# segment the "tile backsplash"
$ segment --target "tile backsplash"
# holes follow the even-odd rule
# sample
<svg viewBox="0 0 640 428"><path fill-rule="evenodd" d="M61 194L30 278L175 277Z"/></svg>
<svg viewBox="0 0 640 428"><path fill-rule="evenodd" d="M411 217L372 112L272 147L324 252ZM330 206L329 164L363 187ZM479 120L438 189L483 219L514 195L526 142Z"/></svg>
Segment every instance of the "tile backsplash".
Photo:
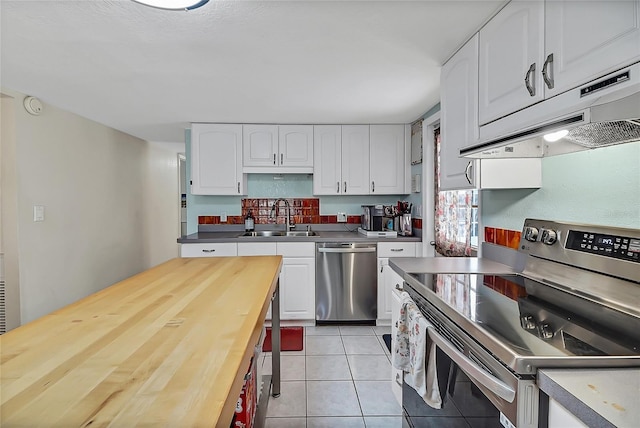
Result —
<svg viewBox="0 0 640 428"><path fill-rule="evenodd" d="M278 198L247 198L240 201L242 208L242 215L228 215L226 223L221 220L219 215L204 215L198 216L198 224L242 224L250 209L253 216L255 224L284 224L286 221L286 212L284 202L280 202L276 211L276 217L271 219L271 208ZM331 224L338 223L338 215L320 215L320 198L282 198L286 199L291 207L291 218L297 224ZM360 224L361 220L360 215L347 215L347 224ZM422 219L413 219L413 225L414 229L422 229Z"/></svg>
<svg viewBox="0 0 640 428"><path fill-rule="evenodd" d="M249 198L241 200L241 210L242 214L238 216L227 216L227 222L223 223L219 216L198 216L198 224L244 224L244 219L250 209L254 218L255 224L284 224L286 221L286 210L284 202L279 202L275 218L270 218L272 206L278 198ZM337 223L337 215L320 215L320 200L317 198L284 198L289 202L291 209L290 215L296 224L330 224ZM360 215L347 215L347 224L360 224L361 220Z"/></svg>
<svg viewBox="0 0 640 428"><path fill-rule="evenodd" d="M519 231L498 228L490 227L484 227L484 238L485 242L491 243L507 247L514 249L518 249L521 236L521 232Z"/></svg>

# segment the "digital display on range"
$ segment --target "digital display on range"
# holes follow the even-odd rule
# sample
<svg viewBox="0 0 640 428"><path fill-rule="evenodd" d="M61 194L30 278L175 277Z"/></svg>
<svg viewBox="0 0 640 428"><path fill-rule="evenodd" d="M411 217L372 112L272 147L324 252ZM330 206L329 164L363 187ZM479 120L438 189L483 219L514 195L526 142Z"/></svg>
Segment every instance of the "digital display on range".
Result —
<svg viewBox="0 0 640 428"><path fill-rule="evenodd" d="M613 246L614 244L614 239L613 237L603 236L597 236L595 240L597 245L608 246Z"/></svg>
<svg viewBox="0 0 640 428"><path fill-rule="evenodd" d="M583 252L640 263L640 239L621 236L608 235L574 230L569 231L566 248Z"/></svg>

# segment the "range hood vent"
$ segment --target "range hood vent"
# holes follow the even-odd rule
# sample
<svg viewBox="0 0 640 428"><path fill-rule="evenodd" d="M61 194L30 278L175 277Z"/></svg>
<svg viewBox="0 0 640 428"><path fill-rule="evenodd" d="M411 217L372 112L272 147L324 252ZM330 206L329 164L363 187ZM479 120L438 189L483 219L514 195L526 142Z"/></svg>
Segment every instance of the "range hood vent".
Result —
<svg viewBox="0 0 640 428"><path fill-rule="evenodd" d="M615 121L600 123L591 123L570 130L568 135L564 138L573 143L589 148L595 148L636 141L640 140L640 119L628 119L630 120Z"/></svg>
<svg viewBox="0 0 640 428"><path fill-rule="evenodd" d="M480 142L460 149L460 157L477 158L520 158L549 156L625 143L640 141L640 64L635 64L625 70L613 73L587 85L564 93L480 127ZM558 141L551 142L544 140L543 135L563 129L569 132Z"/></svg>

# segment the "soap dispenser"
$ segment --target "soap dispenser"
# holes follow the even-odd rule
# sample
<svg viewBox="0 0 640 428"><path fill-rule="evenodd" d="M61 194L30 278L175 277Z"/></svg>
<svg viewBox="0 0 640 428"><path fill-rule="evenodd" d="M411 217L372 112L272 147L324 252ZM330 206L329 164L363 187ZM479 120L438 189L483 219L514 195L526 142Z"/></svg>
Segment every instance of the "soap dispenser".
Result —
<svg viewBox="0 0 640 428"><path fill-rule="evenodd" d="M245 231L250 232L254 230L254 218L251 210L248 210L248 212L245 218Z"/></svg>

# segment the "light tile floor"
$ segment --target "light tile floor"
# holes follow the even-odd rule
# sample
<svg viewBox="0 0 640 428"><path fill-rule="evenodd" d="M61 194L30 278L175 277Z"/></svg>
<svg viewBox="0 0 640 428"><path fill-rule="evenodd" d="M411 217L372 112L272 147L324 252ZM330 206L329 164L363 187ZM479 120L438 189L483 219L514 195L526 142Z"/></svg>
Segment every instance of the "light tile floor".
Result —
<svg viewBox="0 0 640 428"><path fill-rule="evenodd" d="M402 426L401 408L391 390L391 371L390 356L381 335L390 333L390 327L348 326L305 327L303 351L284 351L281 355L281 396L277 398L269 397L266 428L366 428L393 428ZM264 373L271 373L271 354L266 353L263 363Z"/></svg>

